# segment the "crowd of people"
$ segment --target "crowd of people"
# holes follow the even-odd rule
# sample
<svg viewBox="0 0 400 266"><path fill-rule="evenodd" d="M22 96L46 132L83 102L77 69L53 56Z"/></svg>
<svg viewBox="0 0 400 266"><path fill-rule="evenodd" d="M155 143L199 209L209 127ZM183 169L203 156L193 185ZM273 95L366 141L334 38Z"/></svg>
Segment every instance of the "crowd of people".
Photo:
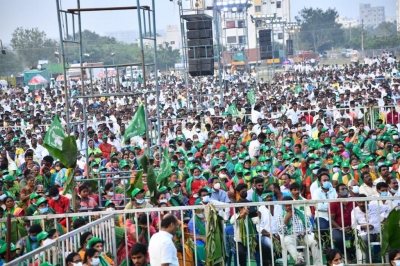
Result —
<svg viewBox="0 0 400 266"><path fill-rule="evenodd" d="M150 240L159 230L167 213L144 215L146 208L159 207L233 203L231 208L220 209L219 214L233 231L232 238L238 249L240 266L246 265L248 257L256 258L258 264L269 265L277 253L274 242L278 241L289 253L298 265L305 265L306 259L296 248L299 238L310 247L314 265L323 265L320 249L337 248L338 253L326 257L329 265L341 265L333 261L339 255L354 259L356 244L352 235L353 230L366 244L379 238L381 225L399 202L391 198L398 194L400 176L399 107L400 96L397 59L387 55L358 65L328 65L316 66L296 64L291 72L278 72L268 83L261 76L257 82L232 79L219 85L218 77L189 78L186 82L183 76L172 74L159 74L160 87L155 86L153 75L148 76L146 89L142 80L126 84L117 90L136 93L132 96L123 96L73 99L69 101L70 110L65 110L65 99L62 85L23 94L23 89L4 92L0 97L1 131L0 174L2 186L0 193L0 215L21 217L78 212L114 211L121 209L144 209L137 216L138 226L132 220L116 219L117 226L127 233L128 252L133 257L140 257L143 263L126 260L125 241L119 241L118 256L112 259L102 251L104 241L90 233L82 234L80 248L66 257L68 265L144 265L151 262L152 251L147 255ZM72 205L71 190L64 196L67 168L54 158L43 145L47 129L57 113L67 131L67 112L74 125L70 129L76 137L79 150L75 172L76 188L76 206ZM69 228L77 229L89 221L82 219L58 219L56 225L52 221L28 218L23 225L25 235L12 245L12 258L25 254L55 239ZM145 154L149 156L156 171L160 169L161 149L167 149L172 170L168 186L159 187L155 202L151 202L145 175L143 179L144 189L136 188L128 196L126 192L137 170L142 169L138 159ZM195 232L197 263L190 251L186 257L187 264L204 265L207 242L204 211L200 209L193 215L176 212L177 221L184 224L190 238ZM145 101L149 120L148 133L124 141L125 131L137 108ZM356 198L348 202L321 203L299 207L292 202L335 198ZM334 246L321 246L316 239L315 230L328 232L331 225ZM176 265L183 262L182 254L190 248L178 238L175 243L179 261L156 261ZM234 207L237 202L267 202L259 208ZM68 84L69 92L78 95L90 85ZM106 90L104 83L98 83L93 90L98 96ZM107 84L109 92L117 91L116 84ZM159 103L154 93L150 93L154 88L160 90ZM362 197L377 197L367 205ZM6 260L5 249L0 248L2 263ZM270 204L274 201L288 201L283 206ZM87 132L83 128L84 114L87 119ZM261 262L257 257L260 249L263 254ZM161 121L156 121L158 110L161 114ZM379 259L375 254L370 264ZM364 248L362 252L369 254L369 248Z"/></svg>

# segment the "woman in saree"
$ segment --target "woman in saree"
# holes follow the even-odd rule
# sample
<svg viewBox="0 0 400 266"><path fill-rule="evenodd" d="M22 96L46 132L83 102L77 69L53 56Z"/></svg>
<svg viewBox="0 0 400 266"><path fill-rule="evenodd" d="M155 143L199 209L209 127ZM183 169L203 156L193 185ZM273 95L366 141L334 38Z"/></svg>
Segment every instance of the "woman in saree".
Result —
<svg viewBox="0 0 400 266"><path fill-rule="evenodd" d="M116 265L113 260L106 255L103 251L103 246L104 242L102 239L95 237L93 237L88 241L87 248L93 248L99 252L100 256L99 255L100 263L99 265L104 266L109 266Z"/></svg>
<svg viewBox="0 0 400 266"><path fill-rule="evenodd" d="M6 218L8 213L9 214L10 214L14 217L22 217L26 214L25 213L24 209L20 208L21 207L16 206L14 199L10 196L8 196L4 198L3 202L4 202L6 207L4 213L3 218Z"/></svg>

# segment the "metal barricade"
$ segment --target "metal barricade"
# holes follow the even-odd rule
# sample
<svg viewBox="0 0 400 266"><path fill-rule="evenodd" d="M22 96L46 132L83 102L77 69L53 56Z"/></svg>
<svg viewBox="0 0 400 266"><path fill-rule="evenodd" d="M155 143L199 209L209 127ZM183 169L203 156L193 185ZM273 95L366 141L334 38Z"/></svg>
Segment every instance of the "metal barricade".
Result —
<svg viewBox="0 0 400 266"><path fill-rule="evenodd" d="M116 248L114 216L109 214L99 219L61 236L48 245L40 247L28 253L23 255L4 265L19 265L23 266L28 265L39 265L44 262L49 262L55 265L60 265L67 266L65 259L70 252L78 252L80 247L80 235L85 232L91 231L94 237L97 237L103 240L103 252L116 257L117 246Z"/></svg>
<svg viewBox="0 0 400 266"><path fill-rule="evenodd" d="M229 222L224 224L223 241L222 246L226 251L231 260L236 258L235 266L245 258L247 265L257 262L257 264L270 260L273 265L288 265L289 255L297 254L305 259L307 265L319 265L326 264L326 258L323 250L335 248L344 249L342 254L345 265L389 265L386 256L381 257L378 250L382 246L383 241L381 225L392 209L398 207L400 196L385 198L386 202L381 202L382 198L372 197L339 198L335 199L273 201L226 204L214 201L213 205L220 216L229 213L233 214ZM5 265L18 265L55 246L58 250L69 251L77 249L69 242L76 243L76 237L81 233L89 230L104 241L108 251L112 250L114 255L114 261L118 266L124 259L129 260L129 254L131 246L138 241L147 244L153 234L161 229L160 222L163 216L172 213L179 219L179 233L173 240L182 247L179 251L180 265L198 265L202 264L207 243L207 236L201 235L196 224L197 214L211 209L205 205L196 205L194 206L146 208L113 211L112 215L108 212L94 212L69 214L65 216L91 217L95 215L108 215L61 237L52 245L40 248ZM284 221L285 217L290 210L296 215L297 223L302 223L303 227L301 232L296 229L289 230ZM118 243L113 243L112 230L124 231L123 239L119 238ZM241 208L245 208L255 216L251 219L246 215L238 218ZM328 221L329 226L323 229L323 224L318 220L322 218ZM310 206L318 211L313 216L309 210ZM243 229L240 224L240 219L247 219ZM345 222L345 216L351 215L351 222ZM243 245L244 236L248 243L255 245ZM114 254L115 246L119 247L118 254ZM53 216L38 216L38 218L48 218ZM336 223L331 222L334 213ZM244 235L238 230L244 230ZM352 208L351 214L347 213ZM186 254L192 254L188 258ZM230 265L226 260L226 265ZM114 219L116 223L114 228Z"/></svg>

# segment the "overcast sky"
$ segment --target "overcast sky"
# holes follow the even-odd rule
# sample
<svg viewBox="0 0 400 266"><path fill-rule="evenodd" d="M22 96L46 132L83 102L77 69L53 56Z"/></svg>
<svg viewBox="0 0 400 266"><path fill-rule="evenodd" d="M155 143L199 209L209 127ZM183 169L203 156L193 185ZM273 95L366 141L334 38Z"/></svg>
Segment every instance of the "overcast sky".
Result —
<svg viewBox="0 0 400 266"><path fill-rule="evenodd" d="M6 45L10 41L12 32L18 27L31 28L36 27L46 32L48 37L59 39L56 6L56 0L16 0L8 1L2 0L2 13L0 17L0 37ZM396 17L396 0L291 0L291 13L293 18L304 7L319 7L325 9L329 7L335 7L341 16L356 18L359 16L359 3L369 3L374 6L384 5L386 16L392 17ZM89 12L82 15L82 21L83 29L88 29L96 32L100 34L107 32L117 31L136 30L138 21L135 10L123 11ZM165 25L177 25L179 22L179 8L175 3L168 0L156 0L156 11L157 29L165 29ZM100 0L81 0L82 7L130 6L137 1L127 0L116 0L112 1ZM75 7L76 0L61 0L64 9ZM142 5L151 2L142 0Z"/></svg>

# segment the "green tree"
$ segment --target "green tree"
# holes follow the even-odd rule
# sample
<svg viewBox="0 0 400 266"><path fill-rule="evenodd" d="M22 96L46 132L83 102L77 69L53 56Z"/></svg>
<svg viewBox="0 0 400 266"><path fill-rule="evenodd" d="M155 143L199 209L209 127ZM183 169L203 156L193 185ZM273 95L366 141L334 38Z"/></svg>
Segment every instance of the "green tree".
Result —
<svg viewBox="0 0 400 266"><path fill-rule="evenodd" d="M170 46L168 42L164 42L163 44L159 44L158 46L157 53L157 65L158 69L163 69L168 70L168 68L173 67L174 67L174 64L180 62L181 58L180 52L178 49L174 49Z"/></svg>
<svg viewBox="0 0 400 266"><path fill-rule="evenodd" d="M6 49L6 55L0 54L0 77L7 77L12 75L16 76L16 75L20 74L22 69L20 60L16 53L10 50Z"/></svg>
<svg viewBox="0 0 400 266"><path fill-rule="evenodd" d="M46 37L46 33L44 31L40 31L38 28L26 29L19 27L12 33L11 45L12 49L17 53L25 67L30 66L36 66L39 60L45 58L49 60L54 60L54 52L57 50L58 44L55 40L50 39Z"/></svg>
<svg viewBox="0 0 400 266"><path fill-rule="evenodd" d="M320 51L326 50L331 48L333 44L341 43L343 39L343 31L341 28L341 24L337 23L336 20L339 16L338 12L334 9L329 8L325 11L319 8L303 8L295 18L300 25L301 29L299 34L300 40L306 48L314 50L315 52Z"/></svg>

